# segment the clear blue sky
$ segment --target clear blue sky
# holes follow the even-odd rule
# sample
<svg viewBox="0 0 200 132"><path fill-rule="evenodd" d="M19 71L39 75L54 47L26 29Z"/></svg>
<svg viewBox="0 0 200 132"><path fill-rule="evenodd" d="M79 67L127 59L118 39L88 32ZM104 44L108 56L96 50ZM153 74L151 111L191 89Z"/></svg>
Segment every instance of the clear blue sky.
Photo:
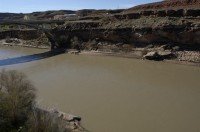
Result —
<svg viewBox="0 0 200 132"><path fill-rule="evenodd" d="M60 9L69 10L88 9L111 9L124 8L128 8L137 5L147 3L155 2L161 0L0 0L0 12L10 12L23 13L27 13L35 11L55 10L62 10Z"/></svg>

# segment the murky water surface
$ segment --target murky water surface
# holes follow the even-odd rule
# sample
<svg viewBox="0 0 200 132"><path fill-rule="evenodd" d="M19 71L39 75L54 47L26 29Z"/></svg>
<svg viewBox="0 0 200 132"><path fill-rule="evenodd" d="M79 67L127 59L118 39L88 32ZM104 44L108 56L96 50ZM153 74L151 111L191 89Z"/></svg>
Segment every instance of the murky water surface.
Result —
<svg viewBox="0 0 200 132"><path fill-rule="evenodd" d="M45 54L39 54L47 51L27 48L9 47L0 47L0 68L15 69L25 72L38 89L38 97L37 97L39 104L48 108L57 108L62 111L81 116L83 120L82 124L88 129L93 132L200 132L200 68L196 67L162 63L122 58L98 56L76 55L63 54L54 56L49 56L41 57Z"/></svg>

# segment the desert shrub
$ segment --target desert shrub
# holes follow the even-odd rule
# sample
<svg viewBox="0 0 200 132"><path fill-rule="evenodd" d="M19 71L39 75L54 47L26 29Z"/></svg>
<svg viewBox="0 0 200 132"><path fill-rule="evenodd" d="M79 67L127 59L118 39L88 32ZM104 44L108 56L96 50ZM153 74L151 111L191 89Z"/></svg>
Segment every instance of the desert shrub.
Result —
<svg viewBox="0 0 200 132"><path fill-rule="evenodd" d="M98 48L97 42L94 38L93 40L89 40L84 46L85 49L88 50L97 50Z"/></svg>
<svg viewBox="0 0 200 132"><path fill-rule="evenodd" d="M79 37L74 36L71 40L71 48L75 49L80 50L80 47L81 43L79 39L77 38Z"/></svg>
<svg viewBox="0 0 200 132"><path fill-rule="evenodd" d="M0 132L70 132L64 127L66 127L66 123L62 120L59 118L57 118L52 115L48 111L44 110L41 109L36 106L35 99L35 93L36 89L35 88L32 84L27 78L25 74L17 71L15 70L2 70L0 73Z"/></svg>
<svg viewBox="0 0 200 132"><path fill-rule="evenodd" d="M51 119L53 119L51 115L47 112L43 111L39 109L34 109L30 114L27 122L26 123L25 127L24 127L23 131L32 132L61 132L59 131L58 130L57 124Z"/></svg>
<svg viewBox="0 0 200 132"><path fill-rule="evenodd" d="M24 124L27 119L28 116L35 103L35 88L27 78L25 74L18 72L14 70L7 71L3 69L0 73L0 122L0 132L3 128L4 131L12 131L9 129L18 129L18 127Z"/></svg>

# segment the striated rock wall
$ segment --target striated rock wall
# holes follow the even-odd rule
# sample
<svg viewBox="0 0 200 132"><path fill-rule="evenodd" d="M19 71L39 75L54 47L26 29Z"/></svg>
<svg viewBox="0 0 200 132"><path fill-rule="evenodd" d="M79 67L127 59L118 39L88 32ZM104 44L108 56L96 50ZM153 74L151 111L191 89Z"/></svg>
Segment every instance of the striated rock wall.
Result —
<svg viewBox="0 0 200 132"><path fill-rule="evenodd" d="M87 42L90 40L96 40L105 42L118 43L128 44L132 45L139 46L147 45L153 43L173 43L180 44L195 45L200 46L200 27L197 25L190 26L192 25L190 23L188 27L188 23L180 25L171 25L167 24L163 25L159 25L154 27L134 27L110 28L106 28L100 27L98 23L86 23L88 24L79 23L81 24L75 23L66 26L62 28L53 29L51 32L58 43L59 43L60 47L70 48L69 47L72 38L76 37L83 42ZM24 40L31 40L40 38L45 35L36 30L11 30L13 31L8 31L0 32L0 39L4 39L8 37L12 38L16 38Z"/></svg>
<svg viewBox="0 0 200 132"><path fill-rule="evenodd" d="M50 48L51 44L48 37L47 38L46 34L41 32L37 30L10 30L8 31L4 31L0 32L0 43L4 45L13 46L32 47L35 48Z"/></svg>
<svg viewBox="0 0 200 132"><path fill-rule="evenodd" d="M127 12L125 11L124 13L118 14L113 15L113 17L120 20L127 19L138 19L142 17L142 16L146 16L163 17L200 17L200 9L170 9L166 10L145 10L138 12L131 12L127 11Z"/></svg>
<svg viewBox="0 0 200 132"><path fill-rule="evenodd" d="M184 26L177 26L169 25L171 26L166 26L153 28L149 27L144 28L126 28L106 29L101 28L85 29L78 29L72 30L68 29L62 30L54 30L53 32L57 37L62 36L66 36L68 43L64 43L66 44L70 43L70 39L71 39L76 36L77 37L81 40L83 41L87 41L95 39L97 39L101 41L105 41L115 43L124 43L138 45L136 46L144 45L152 43L170 43L183 44L196 45L200 46L200 29L185 31L186 27Z"/></svg>
<svg viewBox="0 0 200 132"><path fill-rule="evenodd" d="M8 31L4 31L0 32L0 39L3 39L8 37L12 38L16 38L26 40L30 40L39 38L42 34L40 31L36 30L12 30Z"/></svg>

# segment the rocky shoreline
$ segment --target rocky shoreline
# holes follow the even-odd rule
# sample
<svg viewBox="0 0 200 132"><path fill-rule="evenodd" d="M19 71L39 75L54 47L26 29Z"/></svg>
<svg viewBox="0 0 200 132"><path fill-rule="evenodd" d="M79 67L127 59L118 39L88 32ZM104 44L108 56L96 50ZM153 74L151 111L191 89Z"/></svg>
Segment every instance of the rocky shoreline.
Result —
<svg viewBox="0 0 200 132"><path fill-rule="evenodd" d="M56 110L56 109L49 110L41 108L36 108L38 109L34 111L45 114L47 114L49 118L50 117L52 121L54 121L58 123L60 123L60 125L65 129L62 131L66 132L64 131L69 132L67 131L74 132L88 132L88 130L87 130L81 126L81 117L70 114Z"/></svg>
<svg viewBox="0 0 200 132"><path fill-rule="evenodd" d="M91 51L83 51L78 54L82 55L86 55L99 56L107 56L118 57L127 58L134 59L149 60L147 59L143 59L145 58L141 56L136 53L132 52L134 53L123 53L107 52ZM200 63L198 62L187 61L183 60L178 60L177 58L175 59L170 59L172 60L166 59L162 60L162 62L167 63L177 64L182 65L195 66L200 67ZM200 53L197 53L197 57L198 55L199 57ZM69 53L72 54L74 53ZM191 54L193 54L192 52ZM192 56L191 58L193 58ZM150 61L152 61L151 59Z"/></svg>
<svg viewBox="0 0 200 132"><path fill-rule="evenodd" d="M141 48L130 47L129 45L115 46L118 44L112 44L112 45L100 43L100 46L95 50L91 47L88 49L79 50L75 49L65 49L65 53L71 54L82 55L88 55L109 56L120 57L136 59L148 60L159 61L163 61L163 62L179 64L185 65L200 66L200 51L184 50L180 50L179 46L170 47L170 45L165 45L159 46L149 45L145 47ZM31 44L38 41L36 40L31 40L32 43L30 43L30 40L23 40L15 38L11 38L10 40L12 41L6 43L6 39L4 39L0 40L0 45L6 46L17 47L35 48L42 49L50 49L50 46L44 46L42 45L38 46Z"/></svg>
<svg viewBox="0 0 200 132"><path fill-rule="evenodd" d="M42 45L40 44L39 46L38 41L38 39L30 40L24 40L16 38L9 38L9 40L5 39L0 40L0 45L8 46L13 47L17 46L18 47L24 47L33 48L44 49L48 49L51 48L47 45Z"/></svg>

